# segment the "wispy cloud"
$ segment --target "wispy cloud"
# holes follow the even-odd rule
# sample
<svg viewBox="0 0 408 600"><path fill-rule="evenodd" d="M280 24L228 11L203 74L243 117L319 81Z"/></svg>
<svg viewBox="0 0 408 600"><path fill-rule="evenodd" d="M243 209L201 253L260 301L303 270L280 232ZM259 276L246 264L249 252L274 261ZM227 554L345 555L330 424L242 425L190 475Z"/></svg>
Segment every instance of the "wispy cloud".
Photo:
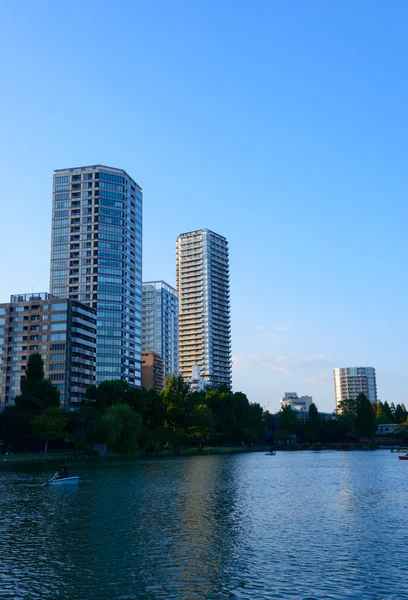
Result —
<svg viewBox="0 0 408 600"><path fill-rule="evenodd" d="M281 332L288 331L292 329L293 328L289 325L281 324L280 325L276 325L272 326L277 330L275 331Z"/></svg>
<svg viewBox="0 0 408 600"><path fill-rule="evenodd" d="M233 357L233 365L235 369L259 369L267 371L271 371L290 372L297 369L306 368L316 368L325 364L332 362L332 358L324 354L308 354L297 356L279 355L271 358L258 354L248 354L246 355L237 355Z"/></svg>
<svg viewBox="0 0 408 600"><path fill-rule="evenodd" d="M272 341L280 339L282 333L286 332L292 329L291 326L283 324L277 324L267 327L263 325L257 325L255 328L256 331L262 334L265 341Z"/></svg>
<svg viewBox="0 0 408 600"><path fill-rule="evenodd" d="M333 380L333 372L329 370L323 370L307 378L307 382L317 386L325 387L332 384Z"/></svg>

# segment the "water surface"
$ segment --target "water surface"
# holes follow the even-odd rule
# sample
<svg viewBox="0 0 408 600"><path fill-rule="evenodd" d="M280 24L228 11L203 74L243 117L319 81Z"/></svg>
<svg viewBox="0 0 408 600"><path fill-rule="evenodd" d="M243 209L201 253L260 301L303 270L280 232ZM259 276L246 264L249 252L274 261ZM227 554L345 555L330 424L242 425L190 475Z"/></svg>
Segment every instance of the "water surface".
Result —
<svg viewBox="0 0 408 600"><path fill-rule="evenodd" d="M408 490L408 463L387 452L280 452L274 458L260 454L203 456L156 460L152 459L123 464L103 463L75 466L74 471L82 478L78 488L40 487L51 471L41 465L0 467L0 599L126 600L239 598L243 599L322 600L358 599L363 600L408 600L407 556Z"/></svg>

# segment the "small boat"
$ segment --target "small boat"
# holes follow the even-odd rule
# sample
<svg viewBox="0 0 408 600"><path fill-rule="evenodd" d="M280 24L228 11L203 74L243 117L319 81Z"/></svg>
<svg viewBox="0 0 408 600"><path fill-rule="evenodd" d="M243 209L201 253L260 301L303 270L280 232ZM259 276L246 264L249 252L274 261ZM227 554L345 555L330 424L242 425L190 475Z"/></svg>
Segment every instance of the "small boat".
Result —
<svg viewBox="0 0 408 600"><path fill-rule="evenodd" d="M77 485L79 481L79 476L74 476L70 477L67 477L59 479L52 479L48 481L48 484L51 485L59 486L66 485Z"/></svg>
<svg viewBox="0 0 408 600"><path fill-rule="evenodd" d="M274 451L269 451L264 454L267 456L273 456L277 453Z"/></svg>
<svg viewBox="0 0 408 600"><path fill-rule="evenodd" d="M403 456L398 456L399 460L408 460L408 453Z"/></svg>

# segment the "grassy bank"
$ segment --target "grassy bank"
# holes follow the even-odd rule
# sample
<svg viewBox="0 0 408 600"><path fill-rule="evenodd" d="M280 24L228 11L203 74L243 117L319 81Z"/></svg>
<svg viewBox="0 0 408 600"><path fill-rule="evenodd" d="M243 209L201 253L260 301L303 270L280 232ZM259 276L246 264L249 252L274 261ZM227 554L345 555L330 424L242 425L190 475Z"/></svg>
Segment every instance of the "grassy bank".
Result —
<svg viewBox="0 0 408 600"><path fill-rule="evenodd" d="M7 456L0 456L0 465L28 463L39 463L43 462L60 464L65 463L81 461L93 461L97 462L104 461L116 461L121 460L126 461L147 458L161 458L179 456L234 454L240 454L258 452L265 452L271 449L271 446L242 447L243 446L217 446L204 449L198 448L181 448L177 450L170 448L165 448L155 453L144 450L138 450L134 456L123 459L117 455L111 454L105 457L101 457L93 455L85 456L77 456L71 453L51 453L45 457L40 453L22 454L18 454ZM376 444L356 444L329 444L325 446L318 444L289 445L275 446L276 452L311 451L329 450L346 451L359 451L375 450L380 447Z"/></svg>
<svg viewBox="0 0 408 600"><path fill-rule="evenodd" d="M270 449L269 445L250 448L246 447L209 447L205 449L195 448L182 448L178 450L170 449L164 449L157 453L148 453L144 450L137 451L134 456L124 460L153 457L156 458L162 457L179 456L202 455L227 454L233 454L253 452L264 452ZM109 455L106 457L101 457L92 455L88 456L76 456L72 454L64 453L56 453L50 454L45 457L40 453L33 454L17 454L6 456L0 456L0 464L21 463L55 462L59 463L66 462L88 460L86 461L117 460L119 457L115 455Z"/></svg>

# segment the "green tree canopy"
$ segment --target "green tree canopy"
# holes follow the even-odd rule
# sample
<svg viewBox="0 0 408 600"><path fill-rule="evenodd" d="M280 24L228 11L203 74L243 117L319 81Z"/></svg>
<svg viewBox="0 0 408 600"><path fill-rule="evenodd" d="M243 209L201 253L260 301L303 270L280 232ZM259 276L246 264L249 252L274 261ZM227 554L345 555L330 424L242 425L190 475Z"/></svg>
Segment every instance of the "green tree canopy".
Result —
<svg viewBox="0 0 408 600"><path fill-rule="evenodd" d="M211 409L205 403L200 403L193 408L190 421L191 423L187 430L187 434L192 441L197 441L206 446L210 438L214 436L215 432L216 419Z"/></svg>
<svg viewBox="0 0 408 600"><path fill-rule="evenodd" d="M358 436L371 438L375 434L376 428L376 419L372 404L364 394L360 394L356 399L357 409L354 424L355 431Z"/></svg>
<svg viewBox="0 0 408 600"><path fill-rule="evenodd" d="M397 405L395 411L394 418L396 423L403 423L406 419L408 415L404 405L398 404Z"/></svg>
<svg viewBox="0 0 408 600"><path fill-rule="evenodd" d="M21 394L15 397L15 405L20 410L32 410L41 411L48 407L58 407L60 404L60 397L59 390L54 386L50 380L44 378L44 366L42 358L40 354L36 352L29 356L25 375L20 381Z"/></svg>
<svg viewBox="0 0 408 600"><path fill-rule="evenodd" d="M165 381L164 388L161 394L165 408L165 419L164 424L166 429L178 433L185 432L189 425L189 403L190 389L181 376L170 375L166 377ZM173 435L173 439L179 439L179 436L175 437Z"/></svg>
<svg viewBox="0 0 408 600"><path fill-rule="evenodd" d="M349 420L351 424L354 424L357 412L357 399L343 399L338 405L336 409L336 413L340 415Z"/></svg>
<svg viewBox="0 0 408 600"><path fill-rule="evenodd" d="M86 402L95 407L102 412L113 405L121 403L132 403L134 389L129 386L128 382L121 380L107 380L100 383L99 386L93 385L88 386L86 392Z"/></svg>
<svg viewBox="0 0 408 600"><path fill-rule="evenodd" d="M58 439L62 439L66 436L65 427L68 420L65 411L53 406L50 406L45 409L43 413L34 418L32 425L33 435L38 439L45 442L44 454L46 455L49 441Z"/></svg>
<svg viewBox="0 0 408 600"><path fill-rule="evenodd" d="M295 411L288 405L283 407L282 407L278 414L278 434L279 432L281 437L282 433L289 433L290 435L297 434L299 425L298 424L298 420Z"/></svg>
<svg viewBox="0 0 408 600"><path fill-rule="evenodd" d="M317 407L313 402L309 408L308 414L308 418L305 427L305 437L306 441L311 442L316 442L320 441L321 426L321 422Z"/></svg>
<svg viewBox="0 0 408 600"><path fill-rule="evenodd" d="M142 417L130 406L123 403L119 403L107 408L103 416L103 420L106 425L108 437L108 444L112 451L124 456L130 455L134 454L137 447L142 425Z"/></svg>
<svg viewBox="0 0 408 600"><path fill-rule="evenodd" d="M382 409L381 414L382 422L386 423L390 423L390 424L394 422L394 415L393 415L390 407L387 401L386 400L382 406Z"/></svg>

